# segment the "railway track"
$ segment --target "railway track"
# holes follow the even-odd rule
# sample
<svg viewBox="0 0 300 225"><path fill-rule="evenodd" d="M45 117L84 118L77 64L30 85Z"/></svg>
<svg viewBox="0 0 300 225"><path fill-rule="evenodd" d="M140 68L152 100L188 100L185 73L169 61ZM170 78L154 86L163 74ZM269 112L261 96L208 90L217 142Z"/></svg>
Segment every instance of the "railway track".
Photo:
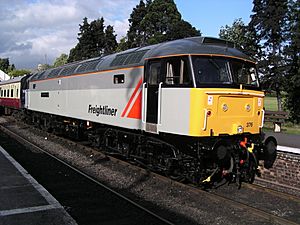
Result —
<svg viewBox="0 0 300 225"><path fill-rule="evenodd" d="M78 174L98 186L105 190L115 197L111 197L116 199L117 198L122 200L120 201L127 202L124 204L129 204L133 206L133 208L139 209L138 210L140 215L142 211L146 215L145 217L147 221L144 222L144 224L155 224L170 225L174 225L174 223L162 217L136 202L130 199L124 195L114 190L108 186L98 181L94 178L78 169L73 166L69 163L65 161L64 161L40 147L26 139L17 134L2 126L0 126L0 130L4 131L5 133L13 138L23 145L29 148L34 150L36 152L41 152L67 167L74 172ZM132 222L132 224L138 224L134 222L136 221L132 221L130 223ZM119 204L119 201L115 200L116 202L114 203ZM126 215L126 217L131 217L128 215ZM114 225L114 222L110 223ZM149 221L149 217L150 219L151 217L150 222ZM81 224L85 224L84 222ZM128 223L129 224L129 220Z"/></svg>
<svg viewBox="0 0 300 225"><path fill-rule="evenodd" d="M215 201L223 202L225 204L243 211L246 211L254 216L264 220L269 224L290 224L292 225L299 224L299 221L295 220L291 220L282 216L276 215L268 210L256 207L248 203L238 200L234 199L223 194L219 192L209 192L205 191L193 186L189 186L185 184L173 181L166 177L156 174L155 176L162 182L166 184L172 183L180 187L186 188L190 192L196 195L204 195L209 198ZM107 156L95 150L78 143L59 137L59 140L65 142L69 145L75 146L88 154L93 157L97 156L101 158L107 157L116 163L131 167L135 170L142 173L149 173L146 170L110 156ZM294 196L256 185L252 185L246 184L244 188L250 189L271 194L272 196L276 196L280 198L295 202L295 204L299 204L300 199ZM15 138L22 143L27 143L25 144L32 145L27 140L12 132L6 127L1 126L0 128L7 133ZM162 218L162 221L168 224L172 224L171 222ZM81 173L83 173L76 168L73 168ZM49 135L54 138L57 137L53 135ZM61 161L62 160L54 156L56 158ZM37 149L41 147L36 146ZM83 175L89 176L84 173ZM97 181L91 177L91 179ZM48 152L45 154L49 154Z"/></svg>
<svg viewBox="0 0 300 225"><path fill-rule="evenodd" d="M252 206L250 201L245 203L243 200L237 200L222 194L218 193L212 193L213 197L216 197L229 203L241 209L246 210L250 213L251 213L257 216L265 219L269 221L273 224L292 224L296 225L297 224L299 225L299 217L295 219L291 220L292 219L283 218L283 213L280 217L279 215L274 215L275 209L272 214L272 210L264 208L262 209L256 206ZM277 197L281 198L285 198L288 196L285 194L281 195L281 192L280 194L278 193ZM297 199L293 199L293 201L296 201L299 207L299 199L295 198ZM273 190L268 189L267 192L273 192ZM292 196L289 196L290 199L292 199Z"/></svg>
<svg viewBox="0 0 300 225"><path fill-rule="evenodd" d="M255 184L244 184L244 186L250 189L266 192L278 197L288 200L298 202L296 203L300 203L300 198L294 195L290 194L275 190L271 188L265 187Z"/></svg>

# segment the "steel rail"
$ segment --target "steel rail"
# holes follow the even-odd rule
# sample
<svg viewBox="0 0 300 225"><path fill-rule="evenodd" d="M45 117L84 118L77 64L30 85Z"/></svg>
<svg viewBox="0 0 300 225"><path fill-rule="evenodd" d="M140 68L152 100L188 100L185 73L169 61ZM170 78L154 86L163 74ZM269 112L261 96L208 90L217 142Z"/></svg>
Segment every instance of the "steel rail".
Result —
<svg viewBox="0 0 300 225"><path fill-rule="evenodd" d="M1 125L0 126L0 130L4 131L4 132L18 141L22 144L29 147L41 152L45 153L47 155L63 164L84 177L97 184L98 185L114 194L120 198L128 202L138 208L149 214L154 217L163 222L170 225L175 225L171 221L167 220L146 208L128 198L105 185L100 182L91 176L73 166L54 155L43 149L35 144L15 133L11 131L5 127Z"/></svg>
<svg viewBox="0 0 300 225"><path fill-rule="evenodd" d="M262 192L266 192L276 196L277 197L291 201L293 201L299 203L300 203L300 198L294 195L290 194L275 190L270 188L255 184L250 184L246 183L242 185L245 186L247 188L255 190L258 190Z"/></svg>
<svg viewBox="0 0 300 225"><path fill-rule="evenodd" d="M232 199L215 193L210 193L192 185L189 185L178 182L164 176L154 173L152 174L161 181L167 183L172 183L184 188L186 188L190 191L195 194L203 194L210 198L210 199L225 202L239 209L246 210L254 215L259 217L268 221L286 225L300 225L293 221L277 216L265 211L266 210L259 209L250 205ZM147 170L111 156L106 156L115 162L128 166L136 170L140 171L144 173L150 173ZM271 192L274 194L276 193L284 195L292 199L295 196L284 193L275 191L275 190L262 187L261 186L261 190L265 190L267 192ZM14 136L20 137L25 142L34 146L36 146L22 137L10 131L6 128L0 125L0 129L6 130ZM55 136L51 134L52 136L68 142L78 146L80 145L67 139ZM40 150L54 158L55 158L68 166L68 164L64 162L60 159L55 156L53 156L45 150ZM94 150L89 148L92 152L96 153L103 155L103 153ZM75 168L75 170L83 175L90 176L82 172ZM172 223L162 218L162 222L163 221L169 224L174 224ZM250 184L244 184L247 188L251 188ZM153 212L149 211L150 214L154 216L155 215ZM138 204L133 202L132 202L133 205ZM81 147L87 148L85 145ZM91 179L96 180L92 176ZM37 146L38 150L41 148ZM260 188L257 185L256 188ZM70 165L72 169L73 166ZM251 186L254 188L254 185Z"/></svg>
<svg viewBox="0 0 300 225"><path fill-rule="evenodd" d="M221 195L213 193L213 198L218 198L218 200L225 201L243 210L246 210L254 215L259 216L257 217L263 218L270 222L274 223L278 224L277 223L285 225L299 225L299 223L293 221L277 216L265 211L241 202L237 201L234 200L227 197L225 197Z"/></svg>

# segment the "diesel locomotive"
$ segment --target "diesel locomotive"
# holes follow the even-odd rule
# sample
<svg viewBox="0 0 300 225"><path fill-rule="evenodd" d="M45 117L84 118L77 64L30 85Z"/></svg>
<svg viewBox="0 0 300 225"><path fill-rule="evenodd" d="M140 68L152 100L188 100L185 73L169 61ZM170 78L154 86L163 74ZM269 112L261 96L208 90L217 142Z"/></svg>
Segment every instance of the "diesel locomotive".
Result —
<svg viewBox="0 0 300 225"><path fill-rule="evenodd" d="M264 93L261 89L255 61L235 47L233 43L220 39L204 37L192 37L129 50L105 56L72 63L32 74L18 80L19 86L14 92L19 100L18 107L11 107L5 103L13 96L7 94L8 82L0 84L1 93L0 104L3 108L15 108L18 116L47 130L77 138L87 139L94 146L100 148L107 153L117 155L179 180L186 179L198 184L211 184L223 178L231 182L253 182L255 174L259 174L259 161L263 162L265 168L270 168L275 161L277 143L274 137L264 138L262 131L264 117Z"/></svg>

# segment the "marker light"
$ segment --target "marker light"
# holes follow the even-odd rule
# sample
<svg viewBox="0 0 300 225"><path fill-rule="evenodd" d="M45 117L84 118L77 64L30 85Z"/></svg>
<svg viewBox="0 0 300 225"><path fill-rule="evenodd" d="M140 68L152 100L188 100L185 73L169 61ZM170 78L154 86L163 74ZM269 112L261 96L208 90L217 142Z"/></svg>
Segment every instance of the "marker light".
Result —
<svg viewBox="0 0 300 225"><path fill-rule="evenodd" d="M237 133L242 133L243 131L243 126L239 125L237 128Z"/></svg>

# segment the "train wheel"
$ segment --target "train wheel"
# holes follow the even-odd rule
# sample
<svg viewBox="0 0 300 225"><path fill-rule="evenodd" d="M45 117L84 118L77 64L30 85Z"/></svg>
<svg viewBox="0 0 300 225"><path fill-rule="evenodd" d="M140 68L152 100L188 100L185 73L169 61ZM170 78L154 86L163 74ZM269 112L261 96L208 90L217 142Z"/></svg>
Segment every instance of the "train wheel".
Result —
<svg viewBox="0 0 300 225"><path fill-rule="evenodd" d="M267 139L265 143L265 148L264 150L265 154L264 167L267 169L271 168L273 165L276 159L277 153L277 145L276 140L274 140L270 138L271 139Z"/></svg>
<svg viewBox="0 0 300 225"><path fill-rule="evenodd" d="M254 160L250 160L249 165L249 167L247 177L247 182L252 184L254 181L257 167L256 162L255 164Z"/></svg>
<svg viewBox="0 0 300 225"><path fill-rule="evenodd" d="M185 179L184 172L182 167L178 161L179 160L173 159L167 159L167 165L166 172L166 176L173 180L178 181L183 181Z"/></svg>

